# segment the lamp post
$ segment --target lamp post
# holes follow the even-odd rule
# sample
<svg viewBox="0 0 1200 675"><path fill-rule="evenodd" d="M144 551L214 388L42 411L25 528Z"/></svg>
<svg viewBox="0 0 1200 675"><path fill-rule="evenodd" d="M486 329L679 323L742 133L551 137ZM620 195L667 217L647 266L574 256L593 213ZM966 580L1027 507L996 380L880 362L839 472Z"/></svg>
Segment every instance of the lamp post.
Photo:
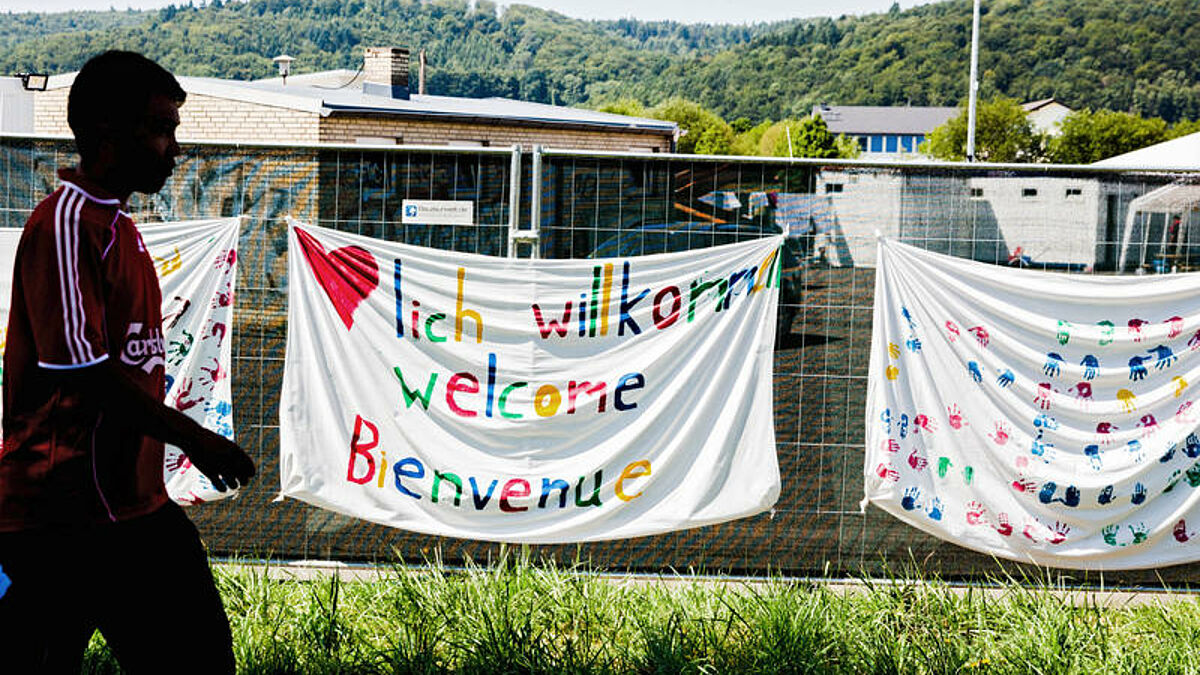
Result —
<svg viewBox="0 0 1200 675"><path fill-rule="evenodd" d="M278 66L279 73L284 85L286 85L286 79L290 72L290 67L294 59L286 54L275 57L273 60Z"/></svg>
<svg viewBox="0 0 1200 675"><path fill-rule="evenodd" d="M977 75L978 67L980 10L981 0L974 0L973 7L972 41L970 71L968 121L966 152L966 159L971 162L975 161L976 103L978 87L978 79Z"/></svg>

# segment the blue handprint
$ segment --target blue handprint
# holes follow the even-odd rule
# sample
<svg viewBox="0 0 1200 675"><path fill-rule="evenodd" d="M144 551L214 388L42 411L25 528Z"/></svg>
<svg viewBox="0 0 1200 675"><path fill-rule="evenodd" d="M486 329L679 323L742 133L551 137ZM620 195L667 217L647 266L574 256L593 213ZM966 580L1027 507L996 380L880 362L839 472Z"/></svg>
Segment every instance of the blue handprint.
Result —
<svg viewBox="0 0 1200 675"><path fill-rule="evenodd" d="M1155 368L1160 370L1171 366L1177 359L1170 347L1165 345L1159 345L1147 351L1156 357Z"/></svg>
<svg viewBox="0 0 1200 675"><path fill-rule="evenodd" d="M1132 505L1139 505L1145 502L1147 494L1144 485L1138 481L1135 485L1131 499Z"/></svg>
<svg viewBox="0 0 1200 675"><path fill-rule="evenodd" d="M1159 459L1159 463L1166 463L1170 462L1173 458L1177 450L1177 443L1172 442L1168 447L1166 451Z"/></svg>
<svg viewBox="0 0 1200 675"><path fill-rule="evenodd" d="M901 506L906 510L910 511L914 510L920 506L919 501L920 493L920 489L914 486L905 489L903 495Z"/></svg>
<svg viewBox="0 0 1200 675"><path fill-rule="evenodd" d="M1005 369L1003 373L997 378L997 384L1002 388L1006 388L1015 381L1015 375L1011 369Z"/></svg>
<svg viewBox="0 0 1200 675"><path fill-rule="evenodd" d="M1102 505L1106 505L1112 502L1114 498L1114 485L1108 485L1103 488L1098 496L1098 503Z"/></svg>
<svg viewBox="0 0 1200 675"><path fill-rule="evenodd" d="M1063 361L1062 357L1056 353L1051 352L1046 354L1046 360L1043 366L1043 371L1047 376L1056 377L1061 373L1061 365Z"/></svg>
<svg viewBox="0 0 1200 675"><path fill-rule="evenodd" d="M930 502L930 506L927 512L929 518L936 521L941 521L943 514L943 504L940 498L935 498Z"/></svg>
<svg viewBox="0 0 1200 675"><path fill-rule="evenodd" d="M1099 445L1090 445L1083 448L1084 455L1087 457L1092 468L1097 471L1101 471L1103 467Z"/></svg>
<svg viewBox="0 0 1200 675"><path fill-rule="evenodd" d="M1143 364L1145 361L1150 360L1146 357L1135 356L1129 359L1129 367L1130 371L1129 380L1138 381L1145 378L1147 375L1147 370Z"/></svg>
<svg viewBox="0 0 1200 675"><path fill-rule="evenodd" d="M1045 442L1039 438L1032 441L1030 450L1033 455L1041 458L1046 463L1053 461L1055 444L1051 443Z"/></svg>
<svg viewBox="0 0 1200 675"><path fill-rule="evenodd" d="M916 325L914 320L910 312L906 306L902 306L901 309L902 316L904 317L912 331L916 332Z"/></svg>
<svg viewBox="0 0 1200 675"><path fill-rule="evenodd" d="M1067 487L1064 497L1061 501L1066 507L1074 508L1078 506L1080 502L1081 496L1080 490L1076 487L1072 485Z"/></svg>
<svg viewBox="0 0 1200 675"><path fill-rule="evenodd" d="M906 345L909 350L914 353L919 353L921 350L922 344L917 336L914 335L906 341Z"/></svg>
<svg viewBox="0 0 1200 675"><path fill-rule="evenodd" d="M1127 449L1134 458L1135 463L1139 463L1143 462L1145 458L1145 454L1142 443L1138 439L1134 439L1127 442Z"/></svg>
<svg viewBox="0 0 1200 675"><path fill-rule="evenodd" d="M1200 438L1197 437L1195 433L1190 433L1185 440L1185 447L1184 452L1187 457L1194 459L1200 456Z"/></svg>
<svg viewBox="0 0 1200 675"><path fill-rule="evenodd" d="M890 408L885 408L885 410L881 413L880 418L886 434L891 435L892 414Z"/></svg>
<svg viewBox="0 0 1200 675"><path fill-rule="evenodd" d="M982 370L979 364L973 360L968 363L968 369L973 380L977 383L981 383L983 376Z"/></svg>
<svg viewBox="0 0 1200 675"><path fill-rule="evenodd" d="M1097 376L1100 364L1098 358L1090 354L1083 357L1080 365L1084 367L1084 379L1089 381L1093 379Z"/></svg>
<svg viewBox="0 0 1200 675"><path fill-rule="evenodd" d="M1045 413L1040 413L1035 419L1033 423L1035 427L1039 429L1039 438L1044 430L1057 430L1060 426L1055 418Z"/></svg>
<svg viewBox="0 0 1200 675"><path fill-rule="evenodd" d="M170 374L164 374L164 398L166 393L170 392L175 380L174 376Z"/></svg>
<svg viewBox="0 0 1200 675"><path fill-rule="evenodd" d="M900 417L899 426L899 435L901 439L906 438L908 430L909 420L907 413L902 413Z"/></svg>
<svg viewBox="0 0 1200 675"><path fill-rule="evenodd" d="M1044 504L1049 504L1053 502L1057 488L1056 483L1051 481L1045 483L1039 493L1038 496L1039 501Z"/></svg>

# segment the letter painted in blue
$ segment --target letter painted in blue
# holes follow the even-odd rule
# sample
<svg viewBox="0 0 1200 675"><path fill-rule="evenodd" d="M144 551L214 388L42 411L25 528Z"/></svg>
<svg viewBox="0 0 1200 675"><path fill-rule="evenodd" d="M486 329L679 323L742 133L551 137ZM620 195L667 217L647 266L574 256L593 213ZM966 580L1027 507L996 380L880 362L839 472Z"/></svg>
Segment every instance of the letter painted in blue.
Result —
<svg viewBox="0 0 1200 675"><path fill-rule="evenodd" d="M551 480L547 478L543 478L541 496L539 500L539 508L545 508L551 493L555 490L560 490L559 499L559 508L565 508L570 487L569 483L560 479Z"/></svg>
<svg viewBox="0 0 1200 675"><path fill-rule="evenodd" d="M498 481L494 478L490 484L486 495L481 498L478 485L474 476L468 478L472 488L472 497L476 510L483 510L491 498Z"/></svg>
<svg viewBox="0 0 1200 675"><path fill-rule="evenodd" d="M620 306L620 318L618 336L624 336L627 322L633 335L637 335L641 333L640 328L630 315L630 311L639 302L649 294L650 289L644 289L631 301L628 300L628 289L630 277L630 263L626 260L623 264L623 273Z"/></svg>
<svg viewBox="0 0 1200 675"><path fill-rule="evenodd" d="M402 483L402 478L406 478L419 479L424 477L425 473L425 469L423 465L417 458L411 457L407 457L396 462L393 466L393 470L395 478L395 486L398 491L419 500L420 495L406 488Z"/></svg>
<svg viewBox="0 0 1200 675"><path fill-rule="evenodd" d="M402 290L402 262L400 258L394 258L394 279L396 323L396 331L397 337L402 339L404 336L404 312Z"/></svg>
<svg viewBox="0 0 1200 675"><path fill-rule="evenodd" d="M486 402L485 415L489 418L493 416L493 411L494 391L496 379L497 367L497 358L495 353L489 353L488 358L487 397Z"/></svg>

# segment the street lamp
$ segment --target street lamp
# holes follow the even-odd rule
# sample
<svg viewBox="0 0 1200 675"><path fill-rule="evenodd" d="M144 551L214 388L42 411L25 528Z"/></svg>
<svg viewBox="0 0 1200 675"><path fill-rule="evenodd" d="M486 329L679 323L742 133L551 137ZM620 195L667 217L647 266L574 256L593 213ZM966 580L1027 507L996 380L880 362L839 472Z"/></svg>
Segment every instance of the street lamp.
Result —
<svg viewBox="0 0 1200 675"><path fill-rule="evenodd" d="M283 84L286 85L286 79L290 72L290 66L295 59L285 53L274 58L273 61L277 64L280 76L283 80Z"/></svg>
<svg viewBox="0 0 1200 675"><path fill-rule="evenodd" d="M47 87L48 75L37 73L18 73L13 76L21 79L23 88L28 91L45 91Z"/></svg>

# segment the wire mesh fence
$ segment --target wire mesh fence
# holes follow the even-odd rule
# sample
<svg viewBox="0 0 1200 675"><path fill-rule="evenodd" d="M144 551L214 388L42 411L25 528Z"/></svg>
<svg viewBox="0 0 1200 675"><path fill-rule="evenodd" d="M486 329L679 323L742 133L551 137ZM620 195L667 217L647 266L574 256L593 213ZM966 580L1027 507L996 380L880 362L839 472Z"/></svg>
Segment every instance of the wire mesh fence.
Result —
<svg viewBox="0 0 1200 675"><path fill-rule="evenodd" d="M996 561L927 536L872 508L861 512L864 417L877 236L891 237L932 250L989 263L1091 274L1171 273L1200 266L1200 174L1097 170L1084 167L879 164L548 151L537 157L501 149L312 147L188 145L168 185L157 196L135 196L129 208L140 223L244 214L234 332L234 411L238 440L256 458L262 477L237 500L204 505L190 511L215 554L289 559L390 560L439 555L448 563L486 559L498 549L494 544L428 536L377 526L290 501L276 502L279 397L287 326L287 239L283 216L392 241L471 253L568 258L621 256L687 250L782 233L788 234L775 366L775 421L783 491L773 512L729 523L653 537L573 546L536 547L561 560L585 559L609 569L820 575L877 574L912 560L949 577L973 577L997 570ZM39 201L56 187L55 169L75 162L72 144L62 139L3 137L0 141L0 225L19 228ZM473 202L474 225L405 225L400 211L404 199L447 199ZM1128 583L1187 582L1191 565L1107 577Z"/></svg>

